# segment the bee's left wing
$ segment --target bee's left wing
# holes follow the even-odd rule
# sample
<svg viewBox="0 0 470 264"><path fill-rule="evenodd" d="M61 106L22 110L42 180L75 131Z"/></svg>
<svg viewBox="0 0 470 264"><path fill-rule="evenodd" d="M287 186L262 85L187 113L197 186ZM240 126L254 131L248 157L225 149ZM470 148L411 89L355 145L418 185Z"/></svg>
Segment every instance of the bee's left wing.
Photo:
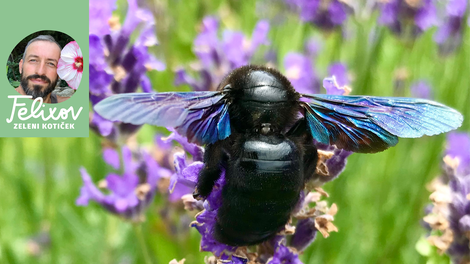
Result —
<svg viewBox="0 0 470 264"><path fill-rule="evenodd" d="M112 121L119 121L136 125L149 124L166 127L174 127L178 133L188 138L188 141L194 143L201 145L212 143L227 138L231 133L228 106L223 92L216 92L207 91L203 92L177 92L155 93L131 93L115 95L107 98L98 103L94 108L102 117Z"/></svg>
<svg viewBox="0 0 470 264"><path fill-rule="evenodd" d="M389 147L396 145L398 141L398 137L415 138L425 135L434 135L456 129L461 125L463 118L461 114L455 110L444 105L431 101L422 99L362 96L323 95L325 94L309 95L303 95L300 104L306 111L305 115L314 139L324 144L335 145L340 148L356 152L369 153L382 151Z"/></svg>

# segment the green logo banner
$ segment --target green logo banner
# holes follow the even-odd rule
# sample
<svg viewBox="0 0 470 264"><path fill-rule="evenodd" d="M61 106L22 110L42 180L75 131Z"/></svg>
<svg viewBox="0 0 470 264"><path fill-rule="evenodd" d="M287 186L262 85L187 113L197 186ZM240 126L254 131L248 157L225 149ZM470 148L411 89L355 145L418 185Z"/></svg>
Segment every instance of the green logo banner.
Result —
<svg viewBox="0 0 470 264"><path fill-rule="evenodd" d="M0 10L0 19L2 26L2 40L0 44L0 64L6 65L6 71L0 78L0 137L89 137L89 94L88 1L54 0L42 1L26 0L2 2ZM54 42L39 36L51 35ZM63 50L60 54L57 45ZM81 82L76 80L80 74Z"/></svg>

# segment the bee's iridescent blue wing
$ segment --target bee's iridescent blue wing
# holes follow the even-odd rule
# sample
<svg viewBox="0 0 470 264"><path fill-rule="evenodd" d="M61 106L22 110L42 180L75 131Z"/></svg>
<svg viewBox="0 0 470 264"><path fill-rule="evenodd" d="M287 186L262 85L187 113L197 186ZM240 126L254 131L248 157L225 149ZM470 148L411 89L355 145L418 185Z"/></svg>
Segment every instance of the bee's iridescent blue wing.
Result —
<svg viewBox="0 0 470 264"><path fill-rule="evenodd" d="M314 139L324 144L335 145L340 148L356 152L369 153L382 151L389 147L396 145L399 137L410 138L416 138L425 135L434 135L455 129L461 125L463 118L461 114L455 110L444 105L428 100L412 98L402 98L359 96L319 95L303 95L300 104L306 111L305 115Z"/></svg>
<svg viewBox="0 0 470 264"><path fill-rule="evenodd" d="M187 137L189 142L195 143L201 145L212 143L227 138L231 133L228 106L223 92L214 92L207 91L203 92L178 92L156 93L132 93L115 95L107 98L98 103L94 108L102 117L112 121L119 121L136 125L149 124L166 127L174 127L178 133Z"/></svg>

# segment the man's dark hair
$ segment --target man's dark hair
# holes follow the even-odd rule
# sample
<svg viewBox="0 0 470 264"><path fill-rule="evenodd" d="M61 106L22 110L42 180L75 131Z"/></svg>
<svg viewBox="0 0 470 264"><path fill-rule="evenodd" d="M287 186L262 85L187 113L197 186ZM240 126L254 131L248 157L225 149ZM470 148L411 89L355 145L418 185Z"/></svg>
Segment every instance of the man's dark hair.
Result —
<svg viewBox="0 0 470 264"><path fill-rule="evenodd" d="M24 51L22 59L24 60L25 59L26 51L30 44L36 41L46 41L54 43L58 46L61 51L62 49L58 42L55 41L55 40L52 36L48 35L40 35L30 40L27 44Z"/></svg>

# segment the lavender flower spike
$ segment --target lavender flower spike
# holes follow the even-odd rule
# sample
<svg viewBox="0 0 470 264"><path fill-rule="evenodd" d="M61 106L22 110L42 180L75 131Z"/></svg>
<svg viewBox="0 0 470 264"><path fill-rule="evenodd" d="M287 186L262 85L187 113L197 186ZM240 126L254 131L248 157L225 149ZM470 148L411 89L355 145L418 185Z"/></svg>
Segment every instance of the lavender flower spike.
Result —
<svg viewBox="0 0 470 264"><path fill-rule="evenodd" d="M313 24L321 29L326 31L330 31L335 29L341 27L347 18L347 14L350 8L345 3L346 1L333 0L329 1L319 0L284 0L286 4L295 10L300 13L300 19L305 22L309 22Z"/></svg>
<svg viewBox="0 0 470 264"><path fill-rule="evenodd" d="M467 10L468 2L467 0L449 0L446 9L446 17L444 18L444 22L440 25L438 30L434 36L434 39L439 46L439 52L443 55L448 55L460 46L462 42L463 31L465 26L465 22L464 18Z"/></svg>
<svg viewBox="0 0 470 264"><path fill-rule="evenodd" d="M275 246L275 250L274 255L265 263L270 264L279 264L286 263L297 264L301 264L303 263L299 260L297 251L293 248L285 246L283 239L281 239Z"/></svg>
<svg viewBox="0 0 470 264"><path fill-rule="evenodd" d="M378 23L386 26L394 33L407 39L413 39L432 26L437 24L437 12L435 2L435 0L423 0L419 1L399 0L391 0L389 1L383 1L379 2L379 6L381 13L378 19Z"/></svg>
<svg viewBox="0 0 470 264"><path fill-rule="evenodd" d="M430 231L428 242L436 247L439 252L448 254L453 263L468 263L470 260L470 250L469 246L470 240L470 148L470 135L465 133L450 132L447 137L448 145L445 154L443 168L443 175L433 181L431 187L433 192L430 197L433 204L427 215L423 219Z"/></svg>
<svg viewBox="0 0 470 264"><path fill-rule="evenodd" d="M105 195L94 185L88 172L83 168L80 169L84 185L81 189L79 198L75 201L77 205L86 206L92 200L98 203L107 210L112 213L134 222L142 221L145 210L152 201L157 189L157 182L162 178L169 177L169 173L166 169L160 168L156 162L146 152L141 152L142 160L139 162L134 161L131 152L128 148L124 147L122 153L124 164L120 165L119 156L114 150L109 149L104 151L104 157L105 161L115 168L118 167L124 170L122 175L111 173L107 175L106 179L99 183L99 187L108 189L110 194Z"/></svg>
<svg viewBox="0 0 470 264"><path fill-rule="evenodd" d="M294 88L300 93L309 94L314 94L319 92L319 82L315 72L313 64L309 57L299 53L288 53L284 59L284 66L286 70L286 76L289 80Z"/></svg>
<svg viewBox="0 0 470 264"><path fill-rule="evenodd" d="M421 81L414 82L411 86L410 90L413 97L428 99L431 99L432 95L432 90L429 84L425 81L421 80Z"/></svg>
<svg viewBox="0 0 470 264"><path fill-rule="evenodd" d="M470 135L466 133L451 132L447 136L447 144L446 153L450 158L458 160L457 173L460 175L470 175Z"/></svg>
<svg viewBox="0 0 470 264"><path fill-rule="evenodd" d="M119 19L111 15L116 6L114 0L90 0L89 6L90 16L89 40L90 46L90 100L93 106L108 96L115 94L135 92L139 86L146 92L152 92L150 81L145 73L150 70L164 70L166 66L148 52L148 47L158 44L155 34L155 21L151 11L138 5L138 0L128 0L128 11L123 25L118 24ZM126 138L137 131L141 127L128 124L117 124L104 119L94 112L91 116L90 128L99 134L115 142ZM130 45L130 36L137 28L141 29L134 43Z"/></svg>
<svg viewBox="0 0 470 264"><path fill-rule="evenodd" d="M193 49L199 61L193 65L193 69L200 75L196 78L191 77L185 70L179 69L176 74L175 85L187 84L191 86L194 91L215 90L224 77L233 70L239 67L250 63L261 45L265 45L269 44L267 37L269 30L269 23L266 21L259 21L254 28L251 38L245 36L242 32L225 30L222 34L222 38L219 38L219 23L217 18L208 16L204 18L202 24L202 32L194 39Z"/></svg>
<svg viewBox="0 0 470 264"><path fill-rule="evenodd" d="M315 59L319 52L321 48L320 42L316 39L311 38L307 41L304 46L304 53L287 53L284 59L285 75L289 80L294 88L300 93L309 94L314 94L320 92L320 79L317 74L317 71L314 66Z"/></svg>

